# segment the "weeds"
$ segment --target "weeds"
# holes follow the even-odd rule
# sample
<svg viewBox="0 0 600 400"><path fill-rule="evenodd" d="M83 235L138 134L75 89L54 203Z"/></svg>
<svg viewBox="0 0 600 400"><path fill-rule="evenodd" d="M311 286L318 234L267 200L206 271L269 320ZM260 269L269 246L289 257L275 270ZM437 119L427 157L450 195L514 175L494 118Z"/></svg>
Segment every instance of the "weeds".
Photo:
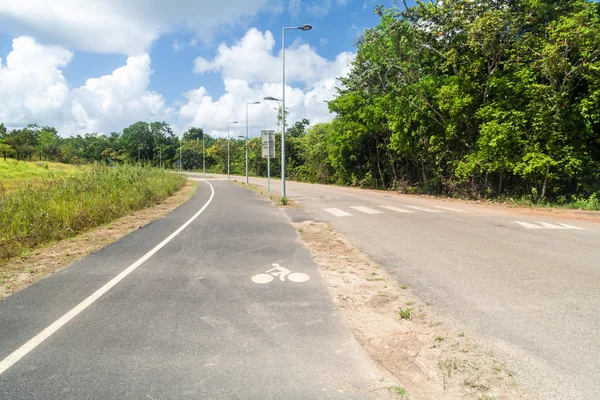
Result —
<svg viewBox="0 0 600 400"><path fill-rule="evenodd" d="M171 195L185 183L185 176L150 168L138 168L131 166L122 166L117 168L103 167L93 168L79 173L45 182L41 185L28 185L9 194L0 195L0 261L16 255L29 254L30 249L51 241L60 240L105 223L131 212L151 205Z"/></svg>
<svg viewBox="0 0 600 400"><path fill-rule="evenodd" d="M399 386L395 385L397 386L392 386L390 389L394 391L401 399L408 399L408 396L405 389L403 387Z"/></svg>
<svg viewBox="0 0 600 400"><path fill-rule="evenodd" d="M412 320L412 310L411 308L407 308L405 309L401 308L400 307L399 312L400 319L407 320Z"/></svg>

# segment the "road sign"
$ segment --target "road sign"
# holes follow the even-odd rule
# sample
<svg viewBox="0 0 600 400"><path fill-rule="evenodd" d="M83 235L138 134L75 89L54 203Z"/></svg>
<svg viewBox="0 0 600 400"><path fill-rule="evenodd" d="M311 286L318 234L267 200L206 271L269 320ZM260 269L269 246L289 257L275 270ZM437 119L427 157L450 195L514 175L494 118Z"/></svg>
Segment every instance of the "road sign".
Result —
<svg viewBox="0 0 600 400"><path fill-rule="evenodd" d="M276 158L275 151L275 132L271 130L261 130L262 153L262 158L268 158L270 154L270 158Z"/></svg>

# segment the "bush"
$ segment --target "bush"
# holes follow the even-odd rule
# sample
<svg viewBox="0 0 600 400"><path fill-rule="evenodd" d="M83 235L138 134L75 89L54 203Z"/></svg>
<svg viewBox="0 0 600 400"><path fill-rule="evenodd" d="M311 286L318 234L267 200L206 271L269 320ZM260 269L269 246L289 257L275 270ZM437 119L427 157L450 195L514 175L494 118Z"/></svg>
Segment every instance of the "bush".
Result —
<svg viewBox="0 0 600 400"><path fill-rule="evenodd" d="M147 207L171 195L184 185L185 176L151 168L138 168L131 166L123 166L118 168L98 167L74 175L46 181L43 185L28 185L8 195L0 195L0 260L15 256L22 250L35 247L49 242L73 236L81 232L108 222L133 211Z"/></svg>

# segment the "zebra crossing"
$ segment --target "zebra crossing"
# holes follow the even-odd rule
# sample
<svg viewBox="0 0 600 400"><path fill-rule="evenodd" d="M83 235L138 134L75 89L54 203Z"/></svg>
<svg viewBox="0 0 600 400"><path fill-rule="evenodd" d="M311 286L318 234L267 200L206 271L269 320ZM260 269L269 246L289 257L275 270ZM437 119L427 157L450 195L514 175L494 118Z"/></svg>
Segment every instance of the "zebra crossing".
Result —
<svg viewBox="0 0 600 400"><path fill-rule="evenodd" d="M435 214L440 213L452 213L465 214L471 212L463 209L441 206L432 206L428 207L407 205L400 207L388 205L381 205L376 207L357 206L347 206L345 210L341 208L324 208L323 211L336 217L351 217L357 214L365 214L370 215L385 214L385 210L394 213L404 214L427 213ZM584 228L563 223L552 223L541 221L528 222L522 221L512 221L525 229L532 230L584 230Z"/></svg>
<svg viewBox="0 0 600 400"><path fill-rule="evenodd" d="M467 213L470 211L455 208L440 206L425 207L405 205L404 208L387 205L380 205L378 208L398 213L407 214L420 212L429 213L442 213L446 212ZM325 208L322 210L336 217L349 217L354 215L353 212L357 212L370 215L381 214L385 212L378 209L362 206L347 206L351 211L346 211L340 208Z"/></svg>

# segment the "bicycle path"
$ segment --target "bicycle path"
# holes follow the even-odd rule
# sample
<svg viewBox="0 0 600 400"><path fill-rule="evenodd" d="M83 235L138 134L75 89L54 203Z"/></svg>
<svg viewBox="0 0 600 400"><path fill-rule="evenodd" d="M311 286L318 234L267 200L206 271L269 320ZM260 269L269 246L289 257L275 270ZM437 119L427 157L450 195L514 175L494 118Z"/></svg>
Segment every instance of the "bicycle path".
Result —
<svg viewBox="0 0 600 400"><path fill-rule="evenodd" d="M387 388L394 382L366 356L345 324L341 313L332 303L326 286L308 250L302 245L284 213L259 196L233 183L213 181L200 183L200 188L191 200L168 215L0 302L0 399L238 399L377 399L394 398ZM72 317L53 332L46 330L66 315ZM38 339L45 329L49 335L38 343L26 345L33 337ZM269 283L256 283L251 278L258 275ZM98 290L113 282L112 286L98 296ZM274 268L271 280L261 275Z"/></svg>

